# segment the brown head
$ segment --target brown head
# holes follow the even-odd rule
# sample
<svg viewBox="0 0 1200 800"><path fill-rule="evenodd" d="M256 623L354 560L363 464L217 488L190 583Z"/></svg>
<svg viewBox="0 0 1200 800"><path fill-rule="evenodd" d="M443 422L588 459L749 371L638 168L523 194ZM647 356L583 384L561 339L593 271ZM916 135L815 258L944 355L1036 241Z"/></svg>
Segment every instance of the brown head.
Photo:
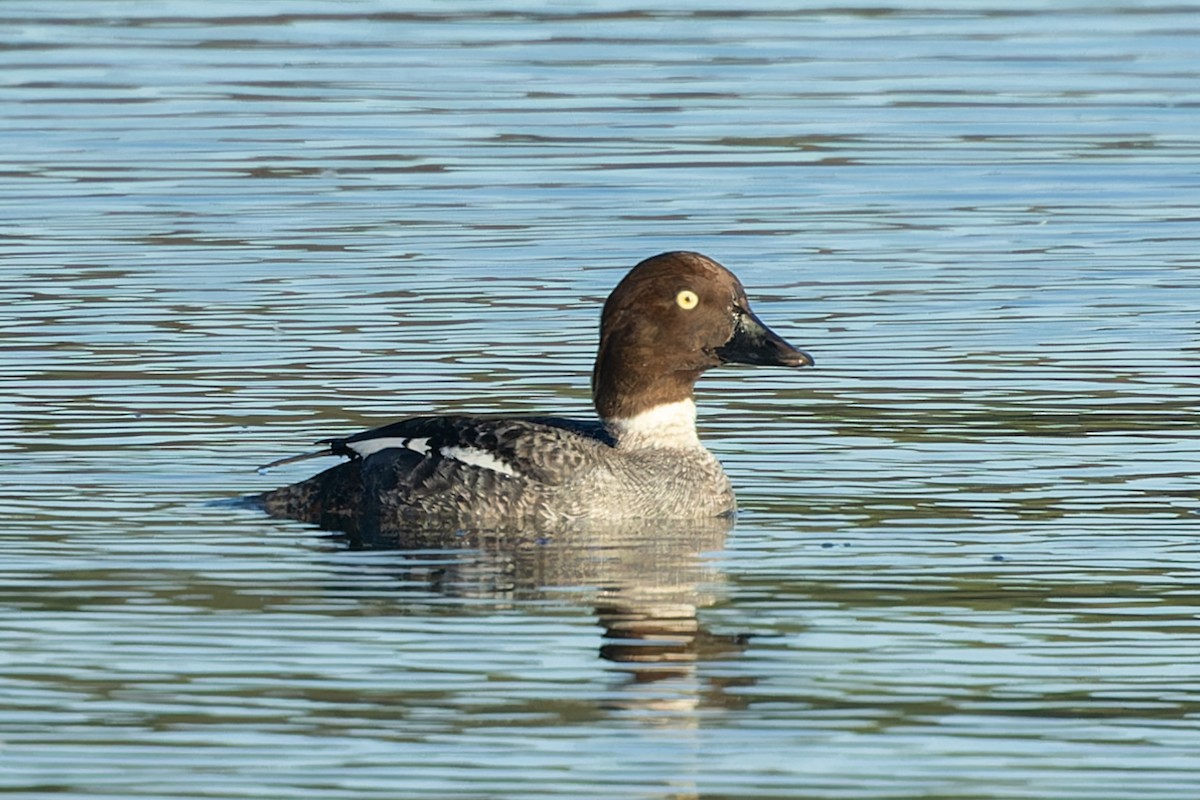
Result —
<svg viewBox="0 0 1200 800"><path fill-rule="evenodd" d="M795 367L813 365L811 357L782 340L752 313L744 290L736 276L712 259L693 252L669 252L646 259L633 268L610 294L602 312L600 344L593 374L593 398L601 419L624 419L659 405L692 398L695 382L706 369L728 362Z"/></svg>

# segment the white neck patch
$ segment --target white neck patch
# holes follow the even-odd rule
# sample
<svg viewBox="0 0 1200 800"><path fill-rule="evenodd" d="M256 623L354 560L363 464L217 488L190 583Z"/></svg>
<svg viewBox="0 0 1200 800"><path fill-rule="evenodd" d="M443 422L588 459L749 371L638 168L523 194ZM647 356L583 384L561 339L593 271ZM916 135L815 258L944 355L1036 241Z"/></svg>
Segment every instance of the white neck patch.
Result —
<svg viewBox="0 0 1200 800"><path fill-rule="evenodd" d="M656 448L691 449L702 448L696 430L696 406L692 399L662 404L627 418L605 420L606 426L617 442L617 447L625 449Z"/></svg>

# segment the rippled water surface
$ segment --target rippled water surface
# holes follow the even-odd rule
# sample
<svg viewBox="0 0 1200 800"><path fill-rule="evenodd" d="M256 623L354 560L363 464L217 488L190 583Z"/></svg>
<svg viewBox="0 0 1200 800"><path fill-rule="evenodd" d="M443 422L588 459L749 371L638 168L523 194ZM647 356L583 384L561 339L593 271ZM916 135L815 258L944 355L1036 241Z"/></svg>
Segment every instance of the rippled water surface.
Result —
<svg viewBox="0 0 1200 800"><path fill-rule="evenodd" d="M98 798L1182 798L1200 795L1200 336L1200 6L1185 4L839 4L786 13L773 3L576 4L311 2L12 2L0 7L0 793ZM256 465L308 448L312 440L432 409L589 412L587 381L600 303L629 265L662 249L699 249L737 270L764 320L817 357L814 371L727 368L704 379L701 434L729 469L744 510L735 527L646 525L528 537L451 536L373 547L214 502L310 475L313 461L258 475Z"/></svg>

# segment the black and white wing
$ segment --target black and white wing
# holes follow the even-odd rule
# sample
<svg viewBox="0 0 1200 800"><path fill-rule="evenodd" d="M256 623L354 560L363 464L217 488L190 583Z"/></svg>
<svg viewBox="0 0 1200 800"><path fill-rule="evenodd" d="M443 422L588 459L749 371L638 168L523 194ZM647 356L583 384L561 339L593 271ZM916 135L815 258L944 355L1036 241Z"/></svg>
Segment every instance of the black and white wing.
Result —
<svg viewBox="0 0 1200 800"><path fill-rule="evenodd" d="M480 416L451 415L414 417L347 437L322 440L327 449L274 462L271 467L310 457L333 454L358 459L366 459L385 452L393 459L400 457L408 464L412 483L419 484L435 475L470 474L482 471L491 476L517 477L546 484L558 484L580 467L594 446L611 446L612 442L601 423L552 417L511 418Z"/></svg>

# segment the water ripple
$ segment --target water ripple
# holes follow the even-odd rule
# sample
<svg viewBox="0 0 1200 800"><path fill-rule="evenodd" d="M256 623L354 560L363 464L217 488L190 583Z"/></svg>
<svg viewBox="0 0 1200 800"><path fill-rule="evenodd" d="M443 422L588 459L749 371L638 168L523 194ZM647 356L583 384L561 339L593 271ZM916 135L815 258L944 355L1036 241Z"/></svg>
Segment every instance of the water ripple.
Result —
<svg viewBox="0 0 1200 800"><path fill-rule="evenodd" d="M1189 797L1198 781L1198 553L1195 196L1200 187L1195 9L1176 5L857 6L784 10L765 2L645 9L601 3L582 9L365 2L340 6L291 0L265 10L230 2L15 2L3 4L0 200L0 470L3 790L27 797L455 797L1170 798ZM216 502L307 475L307 465L259 476L253 468L328 436L423 410L589 411L588 377L602 298L632 262L675 247L706 251L738 271L764 320L818 358L812 372L716 371L701 384L701 434L728 467L744 511L734 531L641 529L506 540L466 534L433 541L355 542Z"/></svg>

